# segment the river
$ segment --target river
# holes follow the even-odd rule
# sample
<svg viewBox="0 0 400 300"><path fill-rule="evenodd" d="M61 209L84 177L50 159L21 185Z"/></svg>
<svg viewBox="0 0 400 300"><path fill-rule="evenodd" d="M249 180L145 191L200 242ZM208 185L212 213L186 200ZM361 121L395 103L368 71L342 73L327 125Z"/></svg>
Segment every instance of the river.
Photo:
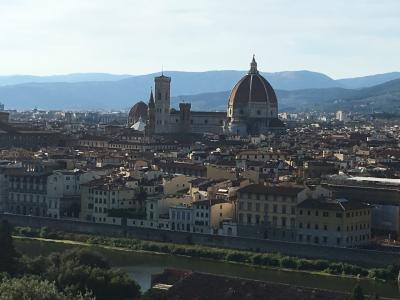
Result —
<svg viewBox="0 0 400 300"><path fill-rule="evenodd" d="M169 255L142 253L108 249L92 246L91 247L105 256L113 267L120 268L127 271L132 277L141 287L142 291L147 290L150 286L150 282L151 274L162 272L166 268L175 268L238 277L310 287L316 287L322 289L337 290L346 292L350 292L359 281L365 293L372 295L376 293L383 297L397 298L398 290L396 283L386 283L369 280L358 280L354 278L348 278L332 276L315 275L313 274L261 268L229 263L192 258L180 257ZM42 255L47 255L53 252L59 252L76 246L66 244L43 241L31 240L15 240L16 249L26 255L32 257Z"/></svg>

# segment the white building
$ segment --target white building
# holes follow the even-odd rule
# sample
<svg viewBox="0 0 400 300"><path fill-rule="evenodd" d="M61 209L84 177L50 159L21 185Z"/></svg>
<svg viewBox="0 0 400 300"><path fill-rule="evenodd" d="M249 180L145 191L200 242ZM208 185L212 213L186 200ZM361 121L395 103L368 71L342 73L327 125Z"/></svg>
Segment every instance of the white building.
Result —
<svg viewBox="0 0 400 300"><path fill-rule="evenodd" d="M47 195L46 199L47 205L47 215L54 218L67 217L78 217L80 209L80 176L83 172L76 170L71 171L69 170L57 170L47 177Z"/></svg>

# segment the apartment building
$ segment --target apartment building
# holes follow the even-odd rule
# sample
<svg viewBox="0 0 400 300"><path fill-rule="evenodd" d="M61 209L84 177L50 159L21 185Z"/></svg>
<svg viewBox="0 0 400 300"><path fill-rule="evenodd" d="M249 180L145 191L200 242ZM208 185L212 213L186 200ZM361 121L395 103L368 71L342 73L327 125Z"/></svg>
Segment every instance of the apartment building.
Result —
<svg viewBox="0 0 400 300"><path fill-rule="evenodd" d="M344 247L351 247L368 244L371 238L371 206L360 202L343 199L325 200L327 199L307 199L297 205L297 211L296 216L297 222L297 242L311 244L317 244L329 246Z"/></svg>
<svg viewBox="0 0 400 300"><path fill-rule="evenodd" d="M102 178L82 185L81 186L81 195L82 209L80 218L84 220L103 223L107 222L108 212L114 209L128 209L134 212L140 212L144 210L145 206L145 200L139 195L141 195L137 185L132 185L120 178L116 179L108 178Z"/></svg>
<svg viewBox="0 0 400 300"><path fill-rule="evenodd" d="M308 196L311 192L307 187L292 185L268 186L258 184L251 184L238 190L237 195L237 211L238 235L249 236L264 238L295 241L296 208L297 204L308 198Z"/></svg>

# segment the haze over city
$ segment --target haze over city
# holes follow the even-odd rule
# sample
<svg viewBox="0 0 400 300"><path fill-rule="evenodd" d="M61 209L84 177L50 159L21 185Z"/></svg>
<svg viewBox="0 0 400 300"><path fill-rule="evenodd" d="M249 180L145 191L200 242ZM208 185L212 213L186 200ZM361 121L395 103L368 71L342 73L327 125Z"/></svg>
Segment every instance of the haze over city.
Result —
<svg viewBox="0 0 400 300"><path fill-rule="evenodd" d="M324 73L334 78L352 77L400 70L400 60L397 53L400 48L400 2L395 0L371 1L367 0L345 1L319 1L315 0L299 1L250 1L226 0L180 1L176 0L158 1L101 0L95 1L61 0L56 1L2 0L0 4L0 22L1 28L0 49L1 75L21 74L44 75L86 72L103 72L121 74L142 74L160 71L162 67L166 70L197 71L214 70L246 70L249 58L255 52L264 71L273 72L288 70L310 70Z"/></svg>

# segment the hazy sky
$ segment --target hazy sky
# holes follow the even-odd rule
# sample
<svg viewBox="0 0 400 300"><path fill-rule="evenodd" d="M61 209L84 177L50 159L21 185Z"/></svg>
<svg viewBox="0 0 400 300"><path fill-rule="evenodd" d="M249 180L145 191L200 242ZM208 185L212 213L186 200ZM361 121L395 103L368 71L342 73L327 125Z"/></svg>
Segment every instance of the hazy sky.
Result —
<svg viewBox="0 0 400 300"><path fill-rule="evenodd" d="M160 71L162 64L166 70L196 71L226 69L246 70L254 52L260 69L269 72L306 69L325 73L335 78L395 71L400 71L400 0L195 0L0 0L0 74L31 74L40 75L82 72L101 72L139 74Z"/></svg>

